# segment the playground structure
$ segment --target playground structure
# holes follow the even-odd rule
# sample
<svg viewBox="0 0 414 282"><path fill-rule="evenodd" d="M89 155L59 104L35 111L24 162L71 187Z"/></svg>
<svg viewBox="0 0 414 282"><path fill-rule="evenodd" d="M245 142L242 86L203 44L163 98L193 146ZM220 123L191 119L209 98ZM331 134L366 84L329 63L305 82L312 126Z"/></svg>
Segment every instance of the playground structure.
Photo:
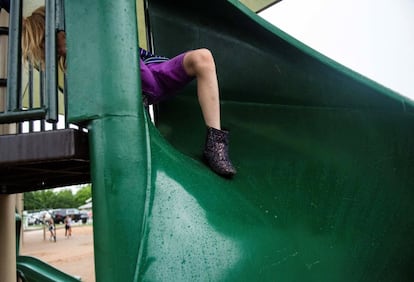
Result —
<svg viewBox="0 0 414 282"><path fill-rule="evenodd" d="M68 148L79 148L63 158L87 163L93 187L95 244L95 269L97 281L399 281L410 281L414 278L413 242L414 224L413 213L414 161L413 102L334 62L273 27L235 0L171 1L149 0L147 8L150 47L158 54L172 56L185 50L205 46L212 50L216 61L221 91L223 124L232 130L231 154L240 173L232 180L222 179L210 171L200 160L204 132L195 94L195 85L191 84L174 100L161 104L156 110L156 124L151 123L141 102L138 60L137 22L134 1L65 1L65 20L68 48L67 95L67 121L88 127L88 153L76 142L84 137L75 136ZM57 270L29 258L13 257L14 248L9 254L7 262L12 266L17 260L17 268L28 281L57 281ZM3 197L39 187L1 183ZM14 205L5 206L1 201L1 212L7 211L14 225ZM1 166L11 171L17 160L5 162L2 145ZM11 148L17 139L26 137L18 134L1 138L17 138L6 145ZM68 282L75 279L64 275ZM11 175L20 178L16 170ZM23 141L20 146L31 146Z"/></svg>

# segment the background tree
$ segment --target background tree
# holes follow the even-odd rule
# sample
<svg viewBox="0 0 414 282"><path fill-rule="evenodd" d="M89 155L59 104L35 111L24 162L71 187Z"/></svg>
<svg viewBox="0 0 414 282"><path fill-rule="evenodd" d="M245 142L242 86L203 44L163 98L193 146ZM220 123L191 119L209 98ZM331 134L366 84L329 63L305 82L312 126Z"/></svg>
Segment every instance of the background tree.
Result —
<svg viewBox="0 0 414 282"><path fill-rule="evenodd" d="M91 185L88 185L79 190L77 192L75 195L75 200L77 204L77 206L80 206L86 203L86 200L90 199L92 196Z"/></svg>
<svg viewBox="0 0 414 282"><path fill-rule="evenodd" d="M77 191L75 196L70 188L58 191L53 189L38 191L28 192L24 193L24 209L30 211L39 210L43 210L61 208L76 208L84 204L87 199L91 198L92 194L91 189L91 185L86 185Z"/></svg>

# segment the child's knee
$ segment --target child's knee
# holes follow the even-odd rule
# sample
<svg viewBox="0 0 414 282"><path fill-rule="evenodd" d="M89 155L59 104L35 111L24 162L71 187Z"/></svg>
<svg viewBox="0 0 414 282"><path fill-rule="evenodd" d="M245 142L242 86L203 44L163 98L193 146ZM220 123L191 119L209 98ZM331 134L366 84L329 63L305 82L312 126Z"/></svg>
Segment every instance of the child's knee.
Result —
<svg viewBox="0 0 414 282"><path fill-rule="evenodd" d="M196 73L199 73L206 70L210 70L215 69L215 65L213 56L210 50L205 48L200 48L202 49L198 49L191 51L188 52L186 57L187 57L185 61L190 68L192 70Z"/></svg>
<svg viewBox="0 0 414 282"><path fill-rule="evenodd" d="M198 59L200 64L204 64L210 66L214 66L214 59L212 54L210 50L205 48L203 48L197 50L197 59Z"/></svg>

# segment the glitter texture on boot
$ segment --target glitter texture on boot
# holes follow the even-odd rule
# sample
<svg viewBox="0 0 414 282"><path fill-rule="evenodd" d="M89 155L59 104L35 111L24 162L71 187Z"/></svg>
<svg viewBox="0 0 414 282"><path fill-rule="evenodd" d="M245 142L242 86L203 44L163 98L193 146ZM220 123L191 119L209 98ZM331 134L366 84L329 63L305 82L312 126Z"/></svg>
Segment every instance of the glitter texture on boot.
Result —
<svg viewBox="0 0 414 282"><path fill-rule="evenodd" d="M228 152L228 131L215 129L215 128L208 127L207 130L206 142L204 152L204 157L207 163L212 170L218 174L225 177L231 177L236 174L236 170L232 164L229 157Z"/></svg>

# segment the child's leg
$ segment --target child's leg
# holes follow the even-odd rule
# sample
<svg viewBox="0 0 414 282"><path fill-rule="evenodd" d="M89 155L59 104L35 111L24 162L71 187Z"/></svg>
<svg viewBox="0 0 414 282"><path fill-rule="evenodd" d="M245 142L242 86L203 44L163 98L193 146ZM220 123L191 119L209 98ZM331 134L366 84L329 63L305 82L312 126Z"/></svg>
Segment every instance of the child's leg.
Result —
<svg viewBox="0 0 414 282"><path fill-rule="evenodd" d="M197 92L198 98L205 122L208 127L212 127L217 129L221 129L220 118L220 114L219 93L216 70L214 60L211 52L207 49L198 49L187 52L184 57L183 64L184 68L188 75L196 77L197 83Z"/></svg>
<svg viewBox="0 0 414 282"><path fill-rule="evenodd" d="M233 166L228 155L228 131L221 131L219 93L217 77L214 59L210 51L206 49L197 49L182 54L168 61L158 64L144 65L141 61L141 75L143 91L150 94L148 97L150 102L154 103L173 95L180 89L190 82L195 77L197 81L197 95L207 129L207 135L204 153L204 157L211 168L218 174L231 177L237 172Z"/></svg>
<svg viewBox="0 0 414 282"><path fill-rule="evenodd" d="M230 177L237 173L231 162L228 153L228 132L221 130L219 91L216 70L214 59L210 51L206 49L198 49L186 53L183 60L183 66L186 72L190 76L195 76L197 81L197 93L199 102L207 128L207 134L205 147L203 155L209 166L217 173L226 177Z"/></svg>

